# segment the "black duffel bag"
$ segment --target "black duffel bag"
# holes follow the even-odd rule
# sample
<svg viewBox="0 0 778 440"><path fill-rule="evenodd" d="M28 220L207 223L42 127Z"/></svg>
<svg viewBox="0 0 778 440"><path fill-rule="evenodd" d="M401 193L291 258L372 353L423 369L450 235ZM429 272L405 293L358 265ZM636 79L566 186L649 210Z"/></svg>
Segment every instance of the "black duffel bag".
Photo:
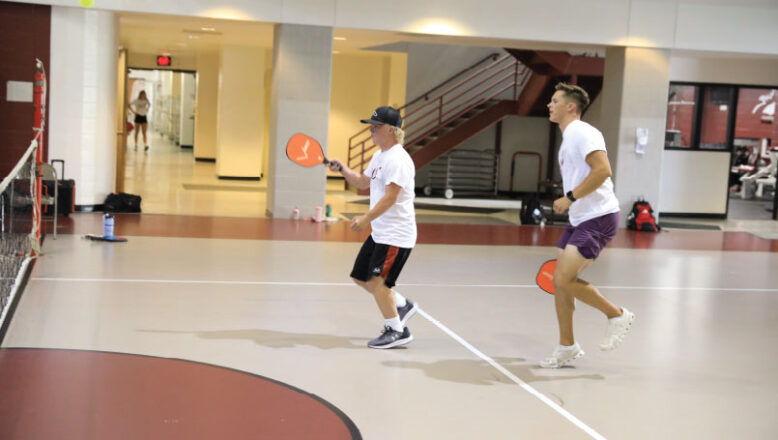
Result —
<svg viewBox="0 0 778 440"><path fill-rule="evenodd" d="M104 212L114 212L137 213L141 212L141 196L125 193L112 193L107 196L104 202Z"/></svg>

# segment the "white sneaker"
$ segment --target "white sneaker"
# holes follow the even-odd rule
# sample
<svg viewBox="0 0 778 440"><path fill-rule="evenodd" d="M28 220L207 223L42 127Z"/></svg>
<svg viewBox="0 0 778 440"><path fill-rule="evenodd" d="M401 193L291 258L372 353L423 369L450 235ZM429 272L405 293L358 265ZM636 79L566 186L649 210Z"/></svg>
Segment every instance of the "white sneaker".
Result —
<svg viewBox="0 0 778 440"><path fill-rule="evenodd" d="M584 352L577 342L569 349L558 346L554 351L551 357L545 359L540 361L540 366L543 368L552 368L554 369L559 368L571 362L584 356Z"/></svg>
<svg viewBox="0 0 778 440"><path fill-rule="evenodd" d="M615 349L623 341L631 327L632 324L635 319L635 314L622 307L623 312L621 316L614 318L608 319L608 327L606 337L600 342L600 349L604 351L609 351Z"/></svg>

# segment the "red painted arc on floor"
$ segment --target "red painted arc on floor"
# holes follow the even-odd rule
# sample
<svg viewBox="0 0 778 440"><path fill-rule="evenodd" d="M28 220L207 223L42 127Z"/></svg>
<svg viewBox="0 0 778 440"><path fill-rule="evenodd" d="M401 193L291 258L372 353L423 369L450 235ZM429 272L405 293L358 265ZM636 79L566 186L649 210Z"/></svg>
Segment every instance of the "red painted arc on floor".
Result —
<svg viewBox="0 0 778 440"><path fill-rule="evenodd" d="M361 434L354 424L343 412L319 397L275 380L227 368L184 360L108 352L27 348L3 348L0 354L0 438L33 440L42 439L189 439L322 439L326 440L361 439Z"/></svg>

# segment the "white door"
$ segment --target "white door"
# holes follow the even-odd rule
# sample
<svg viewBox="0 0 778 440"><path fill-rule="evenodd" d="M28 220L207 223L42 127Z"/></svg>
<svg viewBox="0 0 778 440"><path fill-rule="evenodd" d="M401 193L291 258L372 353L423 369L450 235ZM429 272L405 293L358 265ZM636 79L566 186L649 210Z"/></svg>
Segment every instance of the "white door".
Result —
<svg viewBox="0 0 778 440"><path fill-rule="evenodd" d="M181 92L180 97L181 101L180 112L180 146L183 148L192 148L194 141L194 109L196 97L195 73L182 73L181 82Z"/></svg>

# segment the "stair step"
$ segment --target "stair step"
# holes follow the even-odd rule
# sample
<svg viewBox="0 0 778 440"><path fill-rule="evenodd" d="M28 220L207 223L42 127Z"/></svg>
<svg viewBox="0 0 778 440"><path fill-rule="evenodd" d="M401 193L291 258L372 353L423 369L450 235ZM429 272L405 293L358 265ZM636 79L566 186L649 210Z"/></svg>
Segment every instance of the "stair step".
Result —
<svg viewBox="0 0 778 440"><path fill-rule="evenodd" d="M499 101L497 100L496 100L490 99L492 100L488 100L478 105L476 108L481 110L485 109L494 105Z"/></svg>
<svg viewBox="0 0 778 440"><path fill-rule="evenodd" d="M453 128L458 126L467 121L468 121L468 118L461 118L461 117L445 125L448 127Z"/></svg>
<svg viewBox="0 0 778 440"><path fill-rule="evenodd" d="M437 136L435 137L429 137L422 140L418 143L418 145L423 146L425 146L437 140Z"/></svg>

